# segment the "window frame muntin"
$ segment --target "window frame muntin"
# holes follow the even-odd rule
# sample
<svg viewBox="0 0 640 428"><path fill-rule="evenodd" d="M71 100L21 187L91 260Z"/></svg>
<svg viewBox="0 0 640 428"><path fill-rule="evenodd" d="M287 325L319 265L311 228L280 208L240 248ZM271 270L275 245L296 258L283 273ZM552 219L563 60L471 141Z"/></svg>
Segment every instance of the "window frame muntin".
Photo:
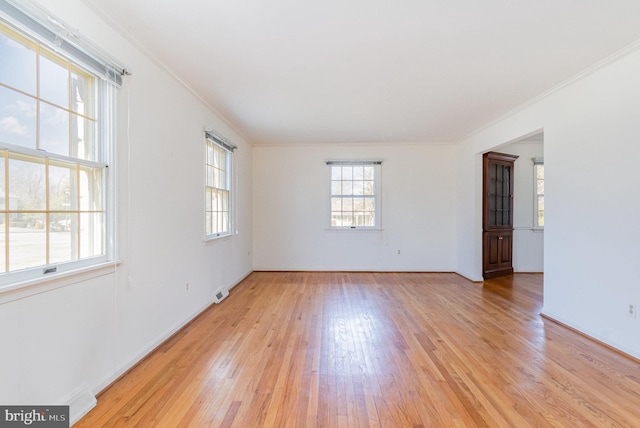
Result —
<svg viewBox="0 0 640 428"><path fill-rule="evenodd" d="M39 119L41 102L63 110L66 114L83 118L94 122L93 139L96 160L88 160L4 142L0 142L0 150L8 152L8 156L15 155L36 158L46 164L51 160L74 165L78 168L100 169L102 171L101 198L104 209L100 212L103 216L101 227L102 243L102 254L81 258L78 253L78 259L36 266L0 273L0 293L6 290L12 291L25 286L47 281L79 271L103 268L105 264L115 263L115 210L114 179L109 172L109 161L114 158L115 145L113 139L116 123L115 115L116 101L116 83L98 74L92 68L83 64L81 60L71 57L65 52L58 52L37 34L13 23L0 14L0 25L4 34L15 42L33 50L36 56L36 89L34 95L22 90L0 82L3 87L36 100L36 117ZM39 86L40 73L38 62L39 55L43 55L56 62L66 64L69 73L82 73L93 78L92 110L93 117L75 111L71 104L71 80L67 81L70 105L66 108L41 98ZM59 212L48 210L48 184L46 190L47 205L42 213L48 215ZM39 120L36 121L36 147L39 147ZM46 225L45 229L47 246L49 241L50 226ZM83 213L95 213L99 211L81 211L79 206L74 212ZM4 213L10 212L9 207L6 203ZM5 236L5 246L10 245ZM5 258L9 259L9 254L5 253ZM44 253L49 254L48 247ZM9 172L5 171L5 179ZM50 179L47 175L45 182ZM3 155L0 160L5 161Z"/></svg>
<svg viewBox="0 0 640 428"><path fill-rule="evenodd" d="M222 137L221 137L209 130L205 130L204 161L204 237L204 241L209 242L229 236L233 234L235 210L235 183L233 182L234 172L234 152L236 147ZM207 212L214 212L209 210L210 206L207 206L207 194L209 189L226 191L228 193L227 210L227 231L223 232L207 233ZM225 181L227 185L226 189L219 188L208 185L208 170L209 166L214 167L208 163L208 150L209 144L219 148L225 152Z"/></svg>
<svg viewBox="0 0 640 428"><path fill-rule="evenodd" d="M538 217L539 209L539 205L538 200L540 196L544 199L544 191L542 194L538 194L537 185L538 177L537 179L538 166L542 166L544 168L544 158L533 158L533 200L533 230L544 231L544 224L539 226ZM544 218L545 211L543 208L543 220ZM544 181L544 177L542 180Z"/></svg>
<svg viewBox="0 0 640 428"><path fill-rule="evenodd" d="M336 231L375 231L382 230L381 205L381 169L382 161L352 160L340 160L336 161L326 161L328 173L328 195L327 212L328 225L327 230ZM334 196L332 192L332 166L361 166L373 166L374 170L374 224L373 226L332 226L332 199Z"/></svg>

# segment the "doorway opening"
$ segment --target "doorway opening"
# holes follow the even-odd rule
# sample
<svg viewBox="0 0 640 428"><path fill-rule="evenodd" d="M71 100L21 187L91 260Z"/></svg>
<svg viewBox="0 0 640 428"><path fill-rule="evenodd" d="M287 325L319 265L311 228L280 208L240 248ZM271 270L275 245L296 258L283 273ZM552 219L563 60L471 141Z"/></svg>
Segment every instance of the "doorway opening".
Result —
<svg viewBox="0 0 640 428"><path fill-rule="evenodd" d="M544 273L544 133L540 130L503 145L495 147L492 151L510 155L517 156L513 171L513 232L510 244L512 249L512 265L514 273ZM483 262L485 258L485 247L483 243Z"/></svg>

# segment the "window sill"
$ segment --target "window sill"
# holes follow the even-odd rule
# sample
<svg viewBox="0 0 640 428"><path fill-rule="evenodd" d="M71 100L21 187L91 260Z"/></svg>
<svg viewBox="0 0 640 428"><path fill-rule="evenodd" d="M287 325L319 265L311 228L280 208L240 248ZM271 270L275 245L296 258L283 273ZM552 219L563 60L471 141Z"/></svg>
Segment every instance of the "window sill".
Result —
<svg viewBox="0 0 640 428"><path fill-rule="evenodd" d="M212 236L206 237L203 241L203 245L207 246L212 244L221 240L224 240L230 238L234 235L238 233L237 232L235 233L230 233L218 236Z"/></svg>
<svg viewBox="0 0 640 428"><path fill-rule="evenodd" d="M544 228L532 227L514 227L514 231L522 230L531 231L535 233L542 233L544 232Z"/></svg>
<svg viewBox="0 0 640 428"><path fill-rule="evenodd" d="M38 278L17 282L0 287L0 304L6 303L39 294L95 278L114 273L117 267L122 262L108 261L94 265L63 272L56 274L51 274L44 278Z"/></svg>

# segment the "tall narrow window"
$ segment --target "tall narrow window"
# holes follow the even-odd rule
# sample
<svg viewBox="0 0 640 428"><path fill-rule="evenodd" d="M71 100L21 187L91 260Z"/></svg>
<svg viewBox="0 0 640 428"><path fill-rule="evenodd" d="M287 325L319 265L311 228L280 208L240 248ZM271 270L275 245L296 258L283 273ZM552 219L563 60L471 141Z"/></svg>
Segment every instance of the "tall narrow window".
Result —
<svg viewBox="0 0 640 428"><path fill-rule="evenodd" d="M205 191L205 234L207 239L214 238L230 234L232 221L232 158L235 147L222 138L207 131L206 136L206 161L205 172L206 176Z"/></svg>
<svg viewBox="0 0 640 428"><path fill-rule="evenodd" d="M110 161L110 140L113 133L113 114L115 91L121 79L103 57L97 57L82 48L84 42L81 37L75 37L73 45L48 27L51 23L32 16L51 16L39 10L27 11L27 5L16 6L0 0L0 287L58 272L96 265L109 260L113 252L109 244L113 231L109 226L109 219L113 211L109 204L114 198L106 192L111 182L108 172ZM65 26L61 21L55 20L57 30Z"/></svg>
<svg viewBox="0 0 640 428"><path fill-rule="evenodd" d="M544 226L544 163L542 159L535 158L534 161L534 180L535 186L534 193L535 191L534 212L534 228L542 229Z"/></svg>
<svg viewBox="0 0 640 428"><path fill-rule="evenodd" d="M379 202L379 171L381 162L337 162L331 161L326 163L330 166L330 222L331 228L346 228L350 229L365 228L376 228L380 227Z"/></svg>

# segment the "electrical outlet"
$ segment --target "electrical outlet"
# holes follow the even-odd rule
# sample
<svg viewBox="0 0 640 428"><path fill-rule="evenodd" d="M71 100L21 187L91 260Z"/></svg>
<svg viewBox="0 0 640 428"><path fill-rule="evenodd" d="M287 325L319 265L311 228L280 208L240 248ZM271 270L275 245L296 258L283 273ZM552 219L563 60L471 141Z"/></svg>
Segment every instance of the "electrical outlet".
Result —
<svg viewBox="0 0 640 428"><path fill-rule="evenodd" d="M636 316L636 306L633 304L629 304L628 306L627 313L628 311L628 316L631 317L635 318Z"/></svg>
<svg viewBox="0 0 640 428"><path fill-rule="evenodd" d="M187 282L185 287L188 292L189 289L189 283Z"/></svg>

